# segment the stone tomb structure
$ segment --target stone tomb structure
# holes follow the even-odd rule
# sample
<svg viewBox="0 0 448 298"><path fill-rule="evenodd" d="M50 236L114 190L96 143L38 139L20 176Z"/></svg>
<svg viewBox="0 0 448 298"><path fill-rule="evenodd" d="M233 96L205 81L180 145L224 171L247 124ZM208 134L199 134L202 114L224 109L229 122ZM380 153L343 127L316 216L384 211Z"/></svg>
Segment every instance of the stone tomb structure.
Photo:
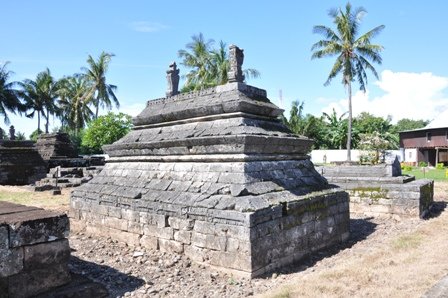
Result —
<svg viewBox="0 0 448 298"><path fill-rule="evenodd" d="M237 81L201 91L176 95L149 101L146 108L133 120L134 128L130 133L115 143L103 148L110 158L102 172L88 183L74 189L71 198L71 225L77 229L85 228L87 232L105 234L128 243L187 255L194 261L234 273L253 277L300 259L310 253L344 241L349 235L349 218L348 193L338 188L331 188L325 179L316 171L307 154L312 143L309 139L293 135L277 118L283 112L269 101L264 90Z"/></svg>
<svg viewBox="0 0 448 298"><path fill-rule="evenodd" d="M69 221L67 215L48 211L40 208L24 206L0 201L0 297L29 297L46 292L59 286L69 283L71 278L68 267L70 248L67 238L69 230Z"/></svg>
<svg viewBox="0 0 448 298"><path fill-rule="evenodd" d="M46 164L39 154L34 145L34 142L30 141L4 140L0 140L0 184L7 185L24 185L31 184L46 176Z"/></svg>
<svg viewBox="0 0 448 298"><path fill-rule="evenodd" d="M330 182L348 191L350 195L350 212L354 214L373 216L400 217L425 217L428 213L433 203L434 185L433 180L425 179L415 180L414 176L402 176L399 160L395 159L383 164L371 166L357 166L353 165L329 166L318 167L317 170Z"/></svg>

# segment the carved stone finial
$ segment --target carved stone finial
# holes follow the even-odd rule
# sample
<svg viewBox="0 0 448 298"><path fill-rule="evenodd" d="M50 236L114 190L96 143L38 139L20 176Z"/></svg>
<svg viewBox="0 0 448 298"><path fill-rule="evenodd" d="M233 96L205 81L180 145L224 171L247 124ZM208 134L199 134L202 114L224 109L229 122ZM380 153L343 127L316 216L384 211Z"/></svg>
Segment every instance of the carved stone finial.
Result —
<svg viewBox="0 0 448 298"><path fill-rule="evenodd" d="M244 50L241 49L235 45L230 45L229 48L229 59L230 69L228 73L228 81L231 82L244 82L245 77L244 76L242 70L242 66L244 59Z"/></svg>
<svg viewBox="0 0 448 298"><path fill-rule="evenodd" d="M179 79L179 69L177 69L177 66L175 62L173 62L169 65L169 69L166 71L167 75L167 80L168 86L166 94L167 97L172 96L173 96L179 93L178 91Z"/></svg>
<svg viewBox="0 0 448 298"><path fill-rule="evenodd" d="M15 129L13 125L11 125L9 130L10 136L10 140L14 140L16 139L15 134Z"/></svg>

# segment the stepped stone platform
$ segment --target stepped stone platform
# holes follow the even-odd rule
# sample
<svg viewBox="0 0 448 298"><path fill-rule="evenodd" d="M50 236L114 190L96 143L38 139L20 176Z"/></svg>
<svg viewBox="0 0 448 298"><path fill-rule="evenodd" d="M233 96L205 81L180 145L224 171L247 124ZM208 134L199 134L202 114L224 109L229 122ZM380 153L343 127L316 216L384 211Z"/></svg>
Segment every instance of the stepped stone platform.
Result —
<svg viewBox="0 0 448 298"><path fill-rule="evenodd" d="M67 238L69 230L69 221L66 215L48 211L40 208L30 207L0 201L0 297L28 297L42 293L70 282L70 276L68 268L68 263L70 255L70 248Z"/></svg>
<svg viewBox="0 0 448 298"><path fill-rule="evenodd" d="M350 213L359 214L370 216L403 217L424 217L428 214L433 203L434 187L434 181L427 179L421 179L417 180L412 176L401 176L400 162L396 159L387 163L373 166L359 166L354 165L342 166L324 166L316 168L329 182L338 186L348 191L350 195Z"/></svg>
<svg viewBox="0 0 448 298"><path fill-rule="evenodd" d="M194 261L237 274L253 277L298 260L310 253L344 241L349 237L349 216L348 195L345 191L330 185L315 169L307 154L312 144L312 140L294 135L277 118L283 111L269 101L265 91L245 84L240 80L193 93L179 94L170 87L166 98L148 101L146 108L135 118L133 130L120 140L103 148L110 157L101 173L72 192L70 213L72 226L77 229L85 229L89 233L107 234L130 245L138 245L187 255ZM240 70L230 67L238 74Z"/></svg>
<svg viewBox="0 0 448 298"><path fill-rule="evenodd" d="M39 154L34 145L34 142L30 141L4 140L0 140L0 184L7 185L24 185L31 184L40 179L46 176L46 164Z"/></svg>

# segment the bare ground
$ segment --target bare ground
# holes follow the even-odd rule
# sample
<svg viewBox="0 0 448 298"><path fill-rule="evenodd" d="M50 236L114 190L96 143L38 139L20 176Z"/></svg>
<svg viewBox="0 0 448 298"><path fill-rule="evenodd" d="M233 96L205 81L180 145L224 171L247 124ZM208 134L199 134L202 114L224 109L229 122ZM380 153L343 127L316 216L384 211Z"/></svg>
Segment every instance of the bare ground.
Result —
<svg viewBox="0 0 448 298"><path fill-rule="evenodd" d="M105 285L113 297L127 296L138 297L240 297L256 295L263 297L344 297L350 296L363 297L419 297L444 276L448 273L448 213L445 209L448 193L448 183L436 182L435 200L436 204L434 217L428 220L412 219L405 219L398 221L390 219L351 218L351 237L347 243L323 252L313 254L301 262L265 276L251 280L234 277L193 263L185 257L145 249L140 247L134 248L107 238L93 238L81 233L70 235L72 251L71 269ZM5 200L52 209L67 210L69 196L67 191L61 196L53 197L46 194L33 193L22 187L2 187L0 189L0 200Z"/></svg>

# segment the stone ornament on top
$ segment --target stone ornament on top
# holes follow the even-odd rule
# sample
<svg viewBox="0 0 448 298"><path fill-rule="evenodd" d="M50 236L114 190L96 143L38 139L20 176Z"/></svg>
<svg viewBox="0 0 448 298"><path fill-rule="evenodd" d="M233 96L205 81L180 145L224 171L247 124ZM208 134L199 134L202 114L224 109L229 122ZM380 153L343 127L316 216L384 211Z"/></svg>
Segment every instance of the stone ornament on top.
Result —
<svg viewBox="0 0 448 298"><path fill-rule="evenodd" d="M232 45L229 46L229 59L230 69L228 73L228 82L232 83L233 82L239 82L243 83L245 79L245 76L243 75L242 68L243 63L244 59L244 50L232 44Z"/></svg>
<svg viewBox="0 0 448 298"><path fill-rule="evenodd" d="M179 77L179 70L175 62L173 62L169 65L169 69L166 71L167 75L166 75L168 86L166 93L166 96L169 97L176 95L180 92L178 91Z"/></svg>

